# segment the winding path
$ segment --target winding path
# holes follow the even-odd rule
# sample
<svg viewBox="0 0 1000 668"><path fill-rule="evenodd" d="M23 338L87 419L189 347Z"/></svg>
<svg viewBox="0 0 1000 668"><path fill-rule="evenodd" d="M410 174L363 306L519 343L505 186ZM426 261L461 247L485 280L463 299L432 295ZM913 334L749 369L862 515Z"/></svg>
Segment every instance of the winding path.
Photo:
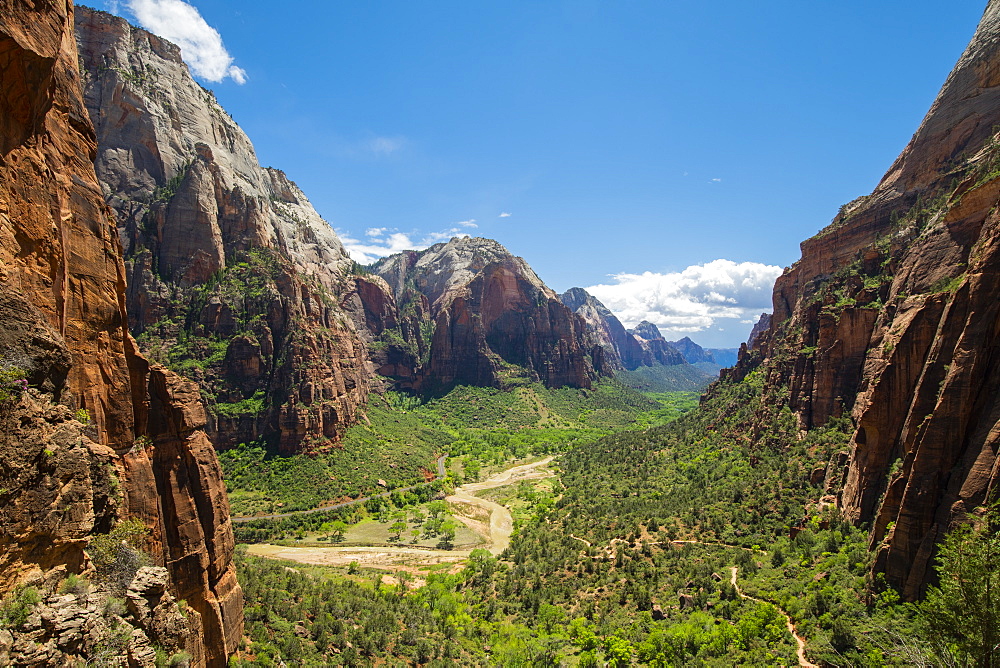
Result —
<svg viewBox="0 0 1000 668"><path fill-rule="evenodd" d="M266 515L248 516L236 516L230 518L232 523L243 523L263 519L279 519L304 514L308 514L329 511L365 502L373 498L382 498L390 496L394 492L407 492L437 481L445 476L445 465L446 455L441 455L437 461L437 475L433 480L405 487L399 488L330 505L311 509Z"/></svg>
<svg viewBox="0 0 1000 668"><path fill-rule="evenodd" d="M513 525L513 518L508 508L494 502L475 496L474 492L505 486L526 480L550 477L555 473L539 470L554 459L550 456L540 461L511 468L494 475L482 482L465 484L457 488L452 495L446 497L446 501L454 504L461 503L472 505L489 510L489 520L488 535L483 535L489 542L489 550L494 555L499 555L509 546ZM478 530L476 526L469 522L464 522L474 530ZM456 520L465 521L462 516L456 514Z"/></svg>
<svg viewBox="0 0 1000 668"><path fill-rule="evenodd" d="M773 603L745 594L738 584L737 579L738 567L734 566L731 569L731 582L736 592L741 598L769 604L774 606L785 619L787 628L795 640L797 645L797 656L799 668L820 668L815 664L811 663L805 656L806 642L804 638L799 634L790 616L783 610Z"/></svg>
<svg viewBox="0 0 1000 668"><path fill-rule="evenodd" d="M265 543L248 546L248 552L260 556L321 565L343 565L355 561L370 566L392 567L406 569L399 563L404 560L408 566L461 562L468 558L472 550L446 550L430 548L395 546L377 546L285 547ZM548 457L537 462L516 466L496 474L484 481L460 486L446 500L452 503L464 503L486 509L490 514L489 528L484 532L481 524L456 515L456 519L463 521L483 536L491 553L498 556L509 545L513 524L513 519L509 509L497 503L476 497L472 493L517 483L526 480L550 477L554 475L552 471L540 469L552 461L553 457Z"/></svg>

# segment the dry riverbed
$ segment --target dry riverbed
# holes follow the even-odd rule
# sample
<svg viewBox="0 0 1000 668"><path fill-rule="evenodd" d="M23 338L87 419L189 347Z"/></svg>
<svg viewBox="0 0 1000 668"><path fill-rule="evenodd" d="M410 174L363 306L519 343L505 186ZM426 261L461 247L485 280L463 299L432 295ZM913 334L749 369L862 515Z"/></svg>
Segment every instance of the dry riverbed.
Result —
<svg viewBox="0 0 1000 668"><path fill-rule="evenodd" d="M458 549L450 550L401 546L375 546L287 547L266 544L249 545L248 552L257 556L294 561L307 564L343 566L355 562L360 565L394 571L425 572L430 567L443 564L462 564L468 557L472 549ZM484 490L550 477L555 474L547 467L553 458L548 457L537 462L516 466L496 474L484 481L460 486L446 499L453 507L455 518L483 537L483 543L477 547L488 549L494 555L501 554L509 544L513 521L509 508L474 495Z"/></svg>

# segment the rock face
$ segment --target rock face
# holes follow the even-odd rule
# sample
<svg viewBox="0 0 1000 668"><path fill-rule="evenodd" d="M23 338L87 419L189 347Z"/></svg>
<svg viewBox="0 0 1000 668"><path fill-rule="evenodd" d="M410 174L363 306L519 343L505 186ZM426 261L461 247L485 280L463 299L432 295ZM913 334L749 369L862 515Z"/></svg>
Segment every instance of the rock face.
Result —
<svg viewBox="0 0 1000 668"><path fill-rule="evenodd" d="M407 252L383 259L372 270L387 282L404 312L402 326L419 339L407 338L402 330L396 335L400 341L408 341L412 357L423 356L426 360L416 375L414 387L431 390L462 384L499 386L515 376L541 381L551 387L590 387L597 374L610 372L612 366L600 344L589 335L585 323L560 301L521 258L515 257L494 240L458 237L420 252Z"/></svg>
<svg viewBox="0 0 1000 668"><path fill-rule="evenodd" d="M178 660L182 656L180 652L196 636L192 624L168 590L168 573L163 567L145 567L140 570L126 593L127 606L116 605L103 591L95 591L84 583L47 595L34 607L24 623L0 632L0 663L33 666L76 665L84 661L91 665L118 665L121 660L132 666L156 666L157 648Z"/></svg>
<svg viewBox="0 0 1000 668"><path fill-rule="evenodd" d="M641 341L626 330L618 318L597 299L581 288L572 288L560 297L561 301L575 313L583 319L606 352L606 356L621 368L634 369L644 364L649 356Z"/></svg>
<svg viewBox="0 0 1000 668"><path fill-rule="evenodd" d="M668 366L678 365L687 363L684 356L671 344L665 340L655 325L647 321L642 321L630 332L639 338L646 353L644 365L649 366L653 364L658 364Z"/></svg>
<svg viewBox="0 0 1000 668"><path fill-rule="evenodd" d="M196 380L209 395L207 431L220 448L266 436L287 453L336 442L346 428L357 421L374 373L364 339L351 316L362 316L362 305L387 301L386 285L359 279L340 241L297 186L278 170L260 167L250 140L207 91L192 79L176 46L107 13L80 7L76 18L86 105L98 133L97 173L117 217L129 281L127 303L134 332L147 355Z"/></svg>
<svg viewBox="0 0 1000 668"><path fill-rule="evenodd" d="M703 348L688 337L684 337L678 341L667 342L680 353L685 361L690 364L703 363L717 364L716 360L712 353Z"/></svg>
<svg viewBox="0 0 1000 668"><path fill-rule="evenodd" d="M778 279L774 293L774 315L765 331L756 330L734 373L737 378L763 362L769 388L789 387L791 405L804 429L823 424L833 417L849 416L855 428L845 471L831 471L832 478L845 478L839 501L848 518L871 523L877 570L908 599L918 597L931 575L937 540L976 507L994 498L999 475L995 457L1000 440L1000 351L996 342L1000 324L1000 217L995 206L1000 202L1000 137L996 133L1000 117L1000 1L990 1L979 28L914 137L872 194L845 205L829 227L802 244L802 258Z"/></svg>
<svg viewBox="0 0 1000 668"><path fill-rule="evenodd" d="M93 168L96 145L94 131L83 104L71 2L54 0L31 3L0 2L0 207L0 370L23 376L33 388L27 393L3 387L3 419L13 421L2 432L3 503L19 512L5 516L0 539L0 596L19 584L44 582L60 572L77 572L86 565L83 549L89 534L108 530L117 516L141 516L153 533L148 549L155 563L167 568L171 590L188 594L193 622L204 626L205 634L192 645L197 665L223 665L242 632L242 597L230 559L233 544L228 522L228 506L213 450L193 416L200 399L170 373L150 366L137 352L127 327L125 276L118 235ZM143 435L150 440L141 457L135 445ZM195 561L183 557L204 551L208 556Z"/></svg>

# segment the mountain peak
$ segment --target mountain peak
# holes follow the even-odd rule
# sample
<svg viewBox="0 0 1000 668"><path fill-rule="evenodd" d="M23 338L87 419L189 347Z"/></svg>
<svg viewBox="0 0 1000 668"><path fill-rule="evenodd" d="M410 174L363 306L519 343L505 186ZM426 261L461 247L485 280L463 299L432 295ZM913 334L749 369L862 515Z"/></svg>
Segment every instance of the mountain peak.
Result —
<svg viewBox="0 0 1000 668"><path fill-rule="evenodd" d="M644 320L637 325L631 332L645 340L649 341L664 338L657 327L657 326L650 322Z"/></svg>

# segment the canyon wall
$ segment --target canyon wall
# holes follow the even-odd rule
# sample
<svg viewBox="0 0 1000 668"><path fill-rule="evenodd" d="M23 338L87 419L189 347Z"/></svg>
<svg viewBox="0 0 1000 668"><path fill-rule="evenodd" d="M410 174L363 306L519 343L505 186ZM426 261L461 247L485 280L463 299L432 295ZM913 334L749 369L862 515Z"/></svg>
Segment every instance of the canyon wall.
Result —
<svg viewBox="0 0 1000 668"><path fill-rule="evenodd" d="M932 574L934 547L942 535L987 501L996 500L997 448L1000 443L1000 351L996 340L1000 325L1000 215L1000 135L1000 2L990 1L978 30L911 141L872 193L844 206L829 226L802 244L802 258L779 278L774 289L774 313L766 330L759 331L728 378L739 378L762 364L773 397L786 395L804 430L849 416L853 432L845 471L831 468L826 487L839 492L838 504L851 520L870 527L876 569L909 600L919 596Z"/></svg>
<svg viewBox="0 0 1000 668"><path fill-rule="evenodd" d="M366 344L371 338L364 325L364 303L386 302L385 285L360 278L331 226L317 214L302 191L279 170L260 167L251 141L208 91L193 80L177 46L106 12L79 8L76 21L86 105L97 132L97 175L117 216L128 279L127 304L133 331L145 353L197 382L208 399L206 429L219 448L264 437L287 453L333 444L359 417L375 373Z"/></svg>
<svg viewBox="0 0 1000 668"><path fill-rule="evenodd" d="M94 168L97 142L82 96L72 3L62 0L28 3L0 1L0 311L0 370L4 371L0 485L5 511L0 528L0 595L26 583L45 583L88 567L82 551L91 535L109 530L119 516L141 518L151 532L146 547L154 562L167 568L170 589L188 599L192 630L187 644L196 665L224 665L242 634L242 597L231 561L233 542L225 493L214 452L196 417L201 405L197 392L167 370L149 364L136 350L126 315L126 272L113 213L107 207ZM22 376L31 389L9 385L14 376Z"/></svg>
<svg viewBox="0 0 1000 668"><path fill-rule="evenodd" d="M372 268L390 287L398 303L406 305L408 329L422 337L410 347L425 360L412 380L415 388L434 391L460 384L503 386L516 378L542 382L551 387L567 386L589 388L599 375L611 373L615 364L599 341L591 334L582 318L572 312L538 277L522 258L511 255L502 245L489 239L459 237L418 252L402 253L383 259Z"/></svg>

